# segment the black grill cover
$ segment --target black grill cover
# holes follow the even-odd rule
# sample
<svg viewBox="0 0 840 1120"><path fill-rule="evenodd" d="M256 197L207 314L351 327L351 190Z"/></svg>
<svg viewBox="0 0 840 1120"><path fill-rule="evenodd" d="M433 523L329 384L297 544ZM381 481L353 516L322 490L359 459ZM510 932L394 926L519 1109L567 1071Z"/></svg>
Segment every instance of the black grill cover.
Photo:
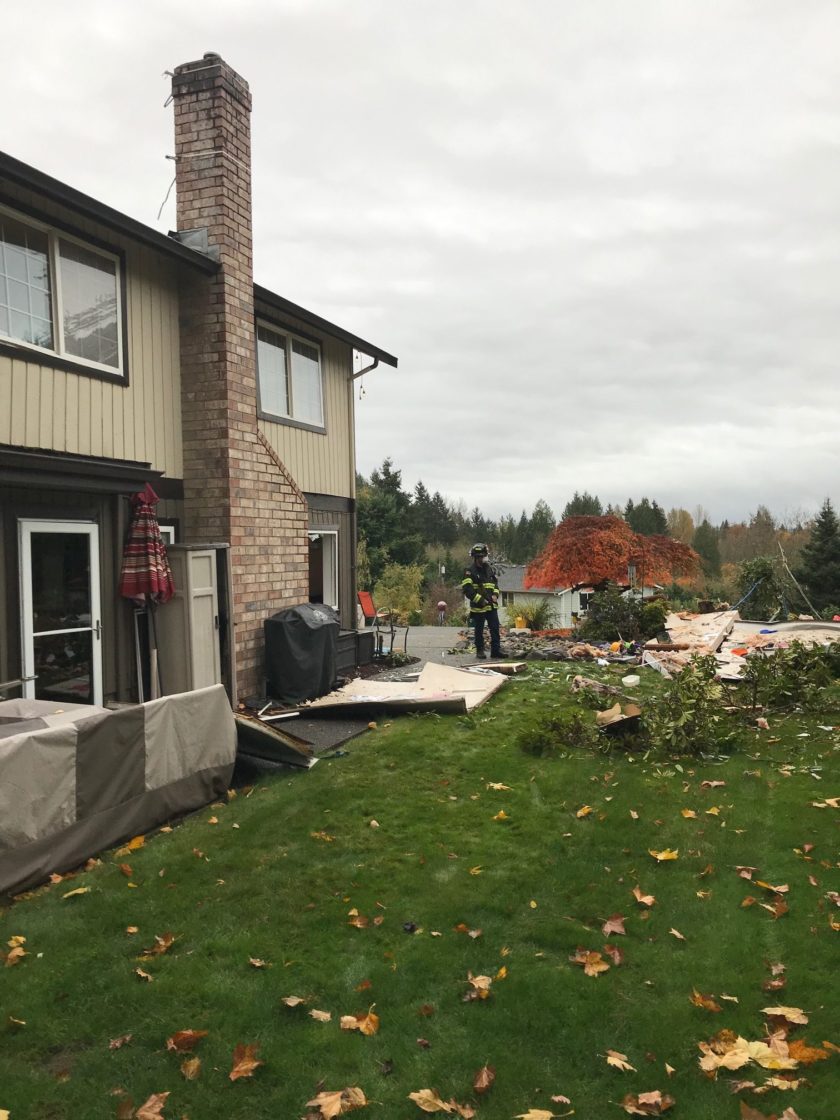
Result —
<svg viewBox="0 0 840 1120"><path fill-rule="evenodd" d="M295 704L324 695L334 688L336 681L337 642L340 626L338 613L330 606L307 603L280 611L264 621L265 656L267 693L273 699Z"/></svg>

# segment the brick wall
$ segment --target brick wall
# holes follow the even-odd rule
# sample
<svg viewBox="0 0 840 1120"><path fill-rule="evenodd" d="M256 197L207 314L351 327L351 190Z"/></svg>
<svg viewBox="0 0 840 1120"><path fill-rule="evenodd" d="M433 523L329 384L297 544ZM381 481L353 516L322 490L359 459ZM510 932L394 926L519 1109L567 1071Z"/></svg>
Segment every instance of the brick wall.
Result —
<svg viewBox="0 0 840 1120"><path fill-rule="evenodd" d="M238 694L243 697L263 692L263 621L270 613L308 599L307 511L304 497L258 430L252 244L250 134L251 99L247 83L217 55L205 55L203 59L177 67L173 77L178 231L207 228L210 247L219 253L220 271L209 279L184 278L181 294L181 358L185 504L185 538L187 542L227 542L231 545L233 630Z"/></svg>

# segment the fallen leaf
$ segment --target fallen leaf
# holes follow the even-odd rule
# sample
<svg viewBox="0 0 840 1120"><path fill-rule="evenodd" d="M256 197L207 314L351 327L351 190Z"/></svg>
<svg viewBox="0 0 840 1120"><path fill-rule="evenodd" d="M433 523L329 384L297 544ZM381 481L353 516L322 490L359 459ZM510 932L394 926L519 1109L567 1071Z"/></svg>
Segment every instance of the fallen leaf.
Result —
<svg viewBox="0 0 840 1120"><path fill-rule="evenodd" d="M778 1018L784 1019L788 1022L794 1024L803 1025L809 1022L808 1016L802 1009L793 1007L781 1006L767 1007L761 1009L762 1014Z"/></svg>
<svg viewBox="0 0 840 1120"><path fill-rule="evenodd" d="M246 1077L250 1078L258 1067L265 1063L255 1057L260 1047L260 1043L246 1044L239 1043L234 1049L233 1056L233 1065L228 1078L233 1081Z"/></svg>
<svg viewBox="0 0 840 1120"><path fill-rule="evenodd" d="M155 944L149 948L144 949L140 959L150 959L156 956L163 955L169 950L176 939L175 935L168 931L161 935L155 935Z"/></svg>
<svg viewBox="0 0 840 1120"><path fill-rule="evenodd" d="M131 1041L133 1036L131 1032L114 1039L109 1040L109 1050L118 1050Z"/></svg>
<svg viewBox="0 0 840 1120"><path fill-rule="evenodd" d="M647 1092L636 1095L628 1094L624 1097L621 1103L625 1111L630 1114L648 1116L660 1116L674 1105L675 1099L658 1091Z"/></svg>
<svg viewBox="0 0 840 1120"><path fill-rule="evenodd" d="M583 818L587 816L593 812L593 809L590 805L586 804L579 809L576 813L576 818Z"/></svg>
<svg viewBox="0 0 840 1120"><path fill-rule="evenodd" d="M307 1107L315 1107L319 1109L324 1120L330 1120L352 1110L366 1106L368 1102L363 1091L357 1087L349 1087L343 1090L320 1092L316 1097L307 1102Z"/></svg>
<svg viewBox="0 0 840 1120"><path fill-rule="evenodd" d="M630 811L629 809L629 814L633 820L638 820L639 816L638 812L632 809Z"/></svg>
<svg viewBox="0 0 840 1120"><path fill-rule="evenodd" d="M672 927L668 932L677 939L682 941L686 941L685 936L681 934L681 932Z"/></svg>
<svg viewBox="0 0 840 1120"><path fill-rule="evenodd" d="M476 1074L473 1081L473 1088L477 1094L481 1095L487 1092L492 1086L496 1077L496 1072L494 1067L485 1064Z"/></svg>
<svg viewBox="0 0 840 1120"><path fill-rule="evenodd" d="M294 996L290 996L286 997L282 997L281 1002L287 1006L294 1008L306 1002L305 998Z"/></svg>
<svg viewBox="0 0 840 1120"><path fill-rule="evenodd" d="M604 946L602 951L608 956L609 956L615 966L620 966L624 961L624 954L621 948L614 944L609 943Z"/></svg>
<svg viewBox="0 0 840 1120"><path fill-rule="evenodd" d="M664 1067L667 1074L670 1077L676 1072L675 1067L673 1067L666 1062Z"/></svg>
<svg viewBox="0 0 840 1120"><path fill-rule="evenodd" d="M632 891L633 895L640 904L651 908L656 902L655 896L648 894L643 894L637 884Z"/></svg>
<svg viewBox="0 0 840 1120"><path fill-rule="evenodd" d="M788 1044L788 1048L789 1056L801 1064L806 1065L812 1064L829 1058L829 1050L816 1047L811 1047L803 1040L796 1039Z"/></svg>
<svg viewBox="0 0 840 1120"><path fill-rule="evenodd" d="M511 791L513 788L503 783L497 783L491 782L486 785L487 790L504 791Z"/></svg>
<svg viewBox="0 0 840 1120"><path fill-rule="evenodd" d="M449 1113L453 1111L452 1105L443 1101L433 1089L422 1089L408 1094L408 1098L415 1102L422 1111L430 1113L442 1112Z"/></svg>
<svg viewBox="0 0 840 1120"><path fill-rule="evenodd" d="M431 1048L431 1043L427 1039L423 1038L417 1038L416 1042L418 1046L423 1049L427 1049Z"/></svg>
<svg viewBox="0 0 840 1120"><path fill-rule="evenodd" d="M271 966L267 962L261 959L255 958L249 958L249 962L251 966L257 969L261 969L266 968Z"/></svg>
<svg viewBox="0 0 840 1120"><path fill-rule="evenodd" d="M695 811L690 809L685 808L681 810L681 814L684 818L689 819L696 819L697 815Z"/></svg>
<svg viewBox="0 0 840 1120"><path fill-rule="evenodd" d="M137 976L141 979L147 982L152 982L154 977L138 967L134 971Z"/></svg>
<svg viewBox="0 0 840 1120"><path fill-rule="evenodd" d="M570 962L582 965L586 975L594 977L608 970L610 966L603 958L599 952L578 948L575 955L569 958Z"/></svg>
<svg viewBox="0 0 840 1120"><path fill-rule="evenodd" d="M555 1113L540 1109L529 1109L526 1113L518 1114L514 1120L553 1120Z"/></svg>
<svg viewBox="0 0 840 1120"><path fill-rule="evenodd" d="M700 783L701 788L709 789L722 787L726 785L726 782L718 780L713 781L705 780Z"/></svg>
<svg viewBox="0 0 840 1120"><path fill-rule="evenodd" d="M332 1017L330 1012L313 1009L308 1012L309 1016L320 1022L330 1022Z"/></svg>
<svg viewBox="0 0 840 1120"><path fill-rule="evenodd" d="M776 894L783 894L789 892L789 884L784 884L776 886L760 880L756 880L756 885Z"/></svg>
<svg viewBox="0 0 840 1120"><path fill-rule="evenodd" d="M87 887L81 887L70 891L62 895L62 899L64 899L89 893L91 888Z"/></svg>
<svg viewBox="0 0 840 1120"><path fill-rule="evenodd" d="M352 1015L342 1016L340 1020L341 1029L346 1030L359 1030L363 1035L372 1036L378 1032L379 1028L380 1020L373 1010L374 1005L372 1005L367 1012L357 1015Z"/></svg>
<svg viewBox="0 0 840 1120"><path fill-rule="evenodd" d="M748 880L752 880L752 874L758 870L758 868L749 866L736 866L735 870L741 878Z"/></svg>
<svg viewBox="0 0 840 1120"><path fill-rule="evenodd" d="M133 935L139 932L139 927L135 926L127 926L125 932L129 935Z"/></svg>
<svg viewBox="0 0 840 1120"><path fill-rule="evenodd" d="M609 936L613 934L627 935L624 926L625 917L619 914L614 914L605 921L602 927L602 932L604 936Z"/></svg>
<svg viewBox="0 0 840 1120"><path fill-rule="evenodd" d="M679 859L679 854L678 850L665 849L660 851L650 849L649 854L659 862L674 860Z"/></svg>
<svg viewBox="0 0 840 1120"><path fill-rule="evenodd" d="M183 1053L191 1052L202 1038L206 1037L210 1033L206 1030L198 1030L186 1029L175 1033L166 1040L166 1046L167 1050Z"/></svg>
<svg viewBox="0 0 840 1120"><path fill-rule="evenodd" d="M509 819L508 815L506 814L504 810L500 810L498 813L493 816L493 820L498 821L504 821Z"/></svg>
<svg viewBox="0 0 840 1120"><path fill-rule="evenodd" d="M608 1049L606 1052L606 1058L607 1064L624 1072L637 1070L627 1060L627 1055L613 1050Z"/></svg>
<svg viewBox="0 0 840 1120"><path fill-rule="evenodd" d="M157 1094L152 1094L137 1110L134 1115L135 1120L161 1120L163 1114L162 1111L170 1092L164 1092Z"/></svg>
<svg viewBox="0 0 840 1120"><path fill-rule="evenodd" d="M692 994L689 998L690 1003L705 1010L712 1012L722 1012L721 1006L715 1001L711 995L706 995L693 989Z"/></svg>
<svg viewBox="0 0 840 1120"><path fill-rule="evenodd" d="M789 908L782 897L778 897L772 904L764 903L758 905L770 912L773 916L774 920L778 920L783 915L788 912Z"/></svg>
<svg viewBox="0 0 840 1120"><path fill-rule="evenodd" d="M201 1059L196 1056L184 1059L181 1064L180 1069L181 1073L186 1080L196 1080L199 1075L201 1067Z"/></svg>
<svg viewBox="0 0 840 1120"><path fill-rule="evenodd" d="M469 869L469 874L473 876L477 876L481 874L483 869L481 865L477 865Z"/></svg>

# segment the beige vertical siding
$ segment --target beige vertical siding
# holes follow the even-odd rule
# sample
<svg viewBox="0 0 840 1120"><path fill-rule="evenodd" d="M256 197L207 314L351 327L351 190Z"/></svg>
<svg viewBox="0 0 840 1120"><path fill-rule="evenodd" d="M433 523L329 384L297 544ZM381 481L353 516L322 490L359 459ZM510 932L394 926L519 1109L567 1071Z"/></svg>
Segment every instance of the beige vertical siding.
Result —
<svg viewBox="0 0 840 1120"><path fill-rule="evenodd" d="M182 478L177 266L162 255L30 194L22 191L0 200L12 208L17 201L48 223L52 219L81 236L88 235L125 254L125 270L127 334L123 344L128 363L128 384L124 385L40 364L36 355L21 350L19 359L0 354L0 443L18 446L144 462L172 477Z"/></svg>
<svg viewBox="0 0 840 1120"><path fill-rule="evenodd" d="M278 317L278 312L257 306L257 314L260 321L291 330L306 338L317 340L320 344L326 433L315 432L266 419L260 419L261 430L291 474L302 491L346 497L354 496L355 472L352 401L348 379L352 374L352 349L348 344L322 336L318 339L312 327L291 317Z"/></svg>

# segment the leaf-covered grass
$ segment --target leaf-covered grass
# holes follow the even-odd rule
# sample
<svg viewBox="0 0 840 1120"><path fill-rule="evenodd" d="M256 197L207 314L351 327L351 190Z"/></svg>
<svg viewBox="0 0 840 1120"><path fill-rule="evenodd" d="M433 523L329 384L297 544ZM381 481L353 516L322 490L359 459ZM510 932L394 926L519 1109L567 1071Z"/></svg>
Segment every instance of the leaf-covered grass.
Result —
<svg viewBox="0 0 840 1120"><path fill-rule="evenodd" d="M840 1010L836 990L840 911L826 893L838 890L838 810L811 804L840 794L840 732L818 728L840 722L840 710L772 719L769 731L748 731L745 749L713 764L569 751L537 759L512 746L528 714L550 702L572 705L565 667L534 667L470 717L402 717L353 742L346 757L323 760L309 772L283 774L207 809L128 854L108 853L97 867L19 901L0 915L0 945L25 936L26 957L0 972L0 1105L15 1120L95 1120L114 1117L128 1095L136 1108L153 1093L169 1092L164 1117L295 1120L318 1091L360 1085L371 1104L357 1115L406 1120L423 1115L407 1094L425 1087L475 1106L479 1117L497 1120L538 1108L587 1120L615 1115L625 1094L659 1089L675 1097L674 1120L718 1120L741 1115L729 1082L748 1078L761 1085L772 1072L753 1066L709 1080L698 1068L698 1044L725 1027L751 1040L764 1037L763 1006L803 1007L811 1021L790 1036L840 1045ZM793 1105L803 1120L831 1120L839 1114L840 1054L800 1069L808 1084L795 1091L739 1094L767 1116ZM208 1031L194 1052L203 1062L197 1080L185 1081L166 1039L183 1029ZM230 1081L233 1049L259 1042L262 1064L251 1078ZM382 1025L374 1037L339 1029L340 1016L365 1012L373 1003ZM601 952L612 967L594 978L568 960L580 948ZM490 999L464 1002L469 972L494 977ZM760 906L778 897L755 881L787 886L788 912L777 919ZM496 1068L496 1082L485 1096L472 1092L472 1079L485 1062ZM786 988L767 993L768 961L785 964ZM716 1015L689 1003L693 989L714 996L723 1009ZM608 1049L624 1053L636 1072L619 1072L604 1061ZM167 931L176 937L167 953L137 961ZM601 934L604 920L624 915L626 936ZM657 863L648 850L678 849L679 858ZM646 909L631 894L637 885L657 902ZM603 951L617 945L626 959L617 967ZM737 876L737 865L757 867L751 882ZM311 1008L332 1012L329 1024L313 1020ZM350 925L353 910L370 921L364 929ZM131 1041L111 1051L108 1041L130 1033ZM291 1009L280 1000L293 994L307 1002Z"/></svg>

